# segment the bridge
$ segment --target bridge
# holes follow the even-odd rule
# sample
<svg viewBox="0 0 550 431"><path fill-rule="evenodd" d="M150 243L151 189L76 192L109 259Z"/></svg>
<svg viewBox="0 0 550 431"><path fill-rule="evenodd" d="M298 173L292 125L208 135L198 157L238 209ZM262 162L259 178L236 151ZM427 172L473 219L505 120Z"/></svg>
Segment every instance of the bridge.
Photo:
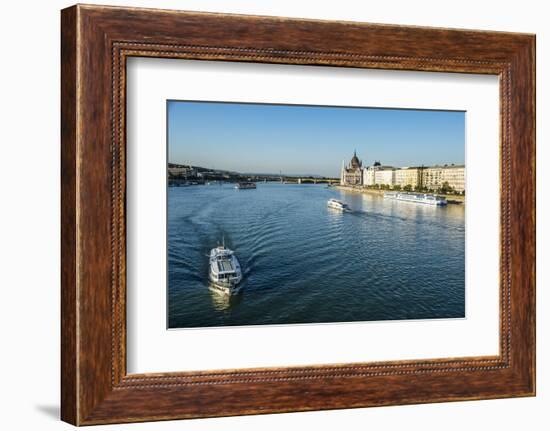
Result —
<svg viewBox="0 0 550 431"><path fill-rule="evenodd" d="M317 177L280 176L264 175L235 175L226 177L222 177L211 175L205 175L201 177L168 177L168 184L172 186L191 185L202 185L209 182L232 183L248 181L253 182L273 182L285 184L326 184L333 185L341 183L339 178Z"/></svg>
<svg viewBox="0 0 550 431"><path fill-rule="evenodd" d="M329 184L331 185L340 183L340 179L336 178L313 176L305 176L275 175L251 175L245 176L243 175L239 180L243 181L260 182L277 182L285 184Z"/></svg>
<svg viewBox="0 0 550 431"><path fill-rule="evenodd" d="M322 183L329 184L339 184L341 179L331 178L318 178L304 177L306 178L298 177L299 178L293 177L286 177L282 179L281 178L281 182L288 184L324 184Z"/></svg>

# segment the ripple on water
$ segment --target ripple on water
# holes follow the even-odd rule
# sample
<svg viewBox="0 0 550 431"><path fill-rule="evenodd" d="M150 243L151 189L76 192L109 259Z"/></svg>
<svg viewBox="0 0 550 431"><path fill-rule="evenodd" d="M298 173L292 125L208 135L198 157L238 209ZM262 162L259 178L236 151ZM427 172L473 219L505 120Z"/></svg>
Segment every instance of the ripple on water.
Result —
<svg viewBox="0 0 550 431"><path fill-rule="evenodd" d="M436 208L385 200L377 196L348 194L322 186L267 184L258 184L257 190L237 191L229 186L207 187L170 188L168 194L168 274L169 326L174 327L302 323L464 317L464 209L461 205ZM242 294L230 300L215 297L208 287L208 253L223 237L230 248L234 249L243 267ZM344 214L328 210L325 202L332 197L349 202L354 212Z"/></svg>

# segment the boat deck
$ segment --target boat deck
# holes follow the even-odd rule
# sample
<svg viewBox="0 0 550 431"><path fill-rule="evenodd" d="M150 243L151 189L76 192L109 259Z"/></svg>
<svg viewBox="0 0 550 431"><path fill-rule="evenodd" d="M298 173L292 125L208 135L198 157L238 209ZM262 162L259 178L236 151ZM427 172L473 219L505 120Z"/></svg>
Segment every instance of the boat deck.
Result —
<svg viewBox="0 0 550 431"><path fill-rule="evenodd" d="M219 271L222 272L234 272L235 270L231 260L227 260L223 259L224 260L218 260L217 262Z"/></svg>

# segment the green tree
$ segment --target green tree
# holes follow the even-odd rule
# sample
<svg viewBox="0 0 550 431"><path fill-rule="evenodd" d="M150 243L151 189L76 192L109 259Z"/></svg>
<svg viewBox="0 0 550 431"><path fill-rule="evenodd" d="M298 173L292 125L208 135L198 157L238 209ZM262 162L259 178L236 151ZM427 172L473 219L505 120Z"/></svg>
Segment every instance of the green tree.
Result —
<svg viewBox="0 0 550 431"><path fill-rule="evenodd" d="M451 187L447 181L444 181L439 190L439 192L443 194L447 194L451 193L454 189Z"/></svg>
<svg viewBox="0 0 550 431"><path fill-rule="evenodd" d="M401 190L402 188L400 184L397 184L393 186L393 190Z"/></svg>
<svg viewBox="0 0 550 431"><path fill-rule="evenodd" d="M413 189L411 184L408 184L404 186L403 189L403 190L409 192L413 190L411 189Z"/></svg>

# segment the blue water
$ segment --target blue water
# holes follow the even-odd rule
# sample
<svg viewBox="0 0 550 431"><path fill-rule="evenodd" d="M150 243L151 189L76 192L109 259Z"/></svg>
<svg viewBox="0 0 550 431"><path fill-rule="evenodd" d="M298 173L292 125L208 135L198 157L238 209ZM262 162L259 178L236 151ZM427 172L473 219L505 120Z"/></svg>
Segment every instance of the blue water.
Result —
<svg viewBox="0 0 550 431"><path fill-rule="evenodd" d="M243 325L365 321L465 317L464 205L436 207L384 199L380 196L342 191L322 185L294 185L274 183L259 183L256 190L236 190L230 184L168 188L168 326L174 328ZM240 295L228 297L208 289L208 252L221 241L223 236L228 247L234 250L242 266L244 275ZM353 212L340 213L326 207L328 198L336 198L349 204Z"/></svg>

